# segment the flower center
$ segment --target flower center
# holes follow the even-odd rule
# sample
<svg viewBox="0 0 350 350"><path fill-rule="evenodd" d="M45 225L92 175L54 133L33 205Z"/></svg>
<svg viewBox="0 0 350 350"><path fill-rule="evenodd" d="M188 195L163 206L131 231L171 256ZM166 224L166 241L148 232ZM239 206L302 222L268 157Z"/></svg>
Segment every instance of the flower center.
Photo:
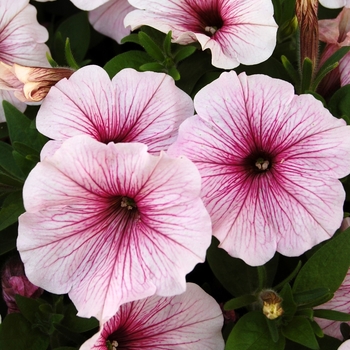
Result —
<svg viewBox="0 0 350 350"><path fill-rule="evenodd" d="M256 166L258 170L263 171L267 170L269 168L269 164L270 164L269 160L265 159L264 159L260 157L260 159L259 157L255 163L255 167Z"/></svg>
<svg viewBox="0 0 350 350"><path fill-rule="evenodd" d="M107 349L110 350L117 350L118 344L119 343L115 340L112 341L112 342L108 340L106 341Z"/></svg>
<svg viewBox="0 0 350 350"><path fill-rule="evenodd" d="M121 201L120 206L123 208L125 208L130 211L136 209L137 209L137 207L135 201L131 198L125 196L121 198Z"/></svg>

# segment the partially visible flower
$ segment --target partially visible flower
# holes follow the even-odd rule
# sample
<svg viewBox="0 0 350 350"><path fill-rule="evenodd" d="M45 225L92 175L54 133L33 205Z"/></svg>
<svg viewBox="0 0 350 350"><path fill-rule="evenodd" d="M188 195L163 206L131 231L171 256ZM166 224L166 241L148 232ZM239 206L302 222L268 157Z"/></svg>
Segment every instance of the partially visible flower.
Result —
<svg viewBox="0 0 350 350"><path fill-rule="evenodd" d="M319 21L319 39L326 43L324 50L321 55L319 65L320 68L328 58L343 46L350 46L350 8L343 8L342 10L335 19L327 19ZM350 83L350 53L347 53L340 61L338 67L333 70L325 77L320 86L321 93L325 94L334 92L339 86L343 86Z"/></svg>
<svg viewBox="0 0 350 350"><path fill-rule="evenodd" d="M350 350L350 340L348 340L343 343L341 345L338 349L339 350Z"/></svg>
<svg viewBox="0 0 350 350"><path fill-rule="evenodd" d="M142 300L123 304L115 315L103 325L98 333L81 346L79 350L105 350L114 349L113 345L118 349L150 349L162 349L181 350L185 349L198 350L224 350L224 342L221 332L223 317L219 306L214 299L195 284L187 283L186 291L180 295L169 297L152 296Z"/></svg>
<svg viewBox="0 0 350 350"><path fill-rule="evenodd" d="M57 83L61 79L70 77L74 71L68 68L31 67L14 64L11 66L0 61L0 89L14 91L14 96L23 102L28 104L41 102L45 98L51 87Z"/></svg>
<svg viewBox="0 0 350 350"><path fill-rule="evenodd" d="M200 198L201 177L194 164L185 157L171 158L163 152L157 156L150 155L145 145L138 143L102 143L83 135L73 137L65 141L52 157L47 157L32 170L24 184L23 197L26 212L20 216L17 246L26 269L26 274L32 282L50 292L59 294L68 293L78 310L78 315L85 317L95 316L103 322L113 316L121 304L154 295L169 296L184 292L186 287L185 277L198 262L204 262L206 251L211 241L211 220Z"/></svg>
<svg viewBox="0 0 350 350"><path fill-rule="evenodd" d="M119 72L111 81L107 73L101 68L97 66L88 66L80 69L71 76L68 80L64 79L51 88L37 115L36 124L39 131L54 140L47 143L42 152L42 158L49 154L53 154L65 139L77 135L86 134L93 138L105 143L114 142L141 142L147 144L151 153L157 154L162 150L166 150L171 143L175 140L180 122L193 115L194 110L192 99L185 93L175 86L174 80L169 76L163 73L145 72L138 72L132 69L125 69Z"/></svg>
<svg viewBox="0 0 350 350"><path fill-rule="evenodd" d="M350 0L319 0L320 4L325 7L334 9L336 8L340 8L344 6L346 7L350 7Z"/></svg>
<svg viewBox="0 0 350 350"><path fill-rule="evenodd" d="M202 198L213 220L213 235L219 239L221 248L225 249L231 256L240 258L250 265L262 265L272 258L276 251L287 256L298 256L318 243L331 237L341 224L345 194L343 187L339 180L350 172L350 128L343 120L335 118L311 95L295 95L293 86L287 82L262 75L247 76L243 73L238 76L232 71L224 74L198 92L194 99L195 110L199 114L184 121L180 127L178 139L169 149L169 155L185 155L196 164L202 176Z"/></svg>
<svg viewBox="0 0 350 350"><path fill-rule="evenodd" d="M135 8L129 4L128 0L110 0L98 8L97 8L89 12L89 20L94 29L99 32L115 40L119 43L121 42L121 39L130 34L130 27L125 28L124 23L124 17Z"/></svg>
<svg viewBox="0 0 350 350"><path fill-rule="evenodd" d="M4 266L2 272L1 279L3 300L4 300L8 308L8 313L20 312L16 303L15 296L18 294L25 297L32 298L37 298L43 293L42 289L32 284L25 275L23 263L18 256L14 256L7 261Z"/></svg>
<svg viewBox="0 0 350 350"><path fill-rule="evenodd" d="M240 64L253 65L267 60L271 55L275 47L277 27L273 17L273 6L271 0L235 0L229 1L221 0L129 0L130 4L138 9L128 14L125 18L124 24L133 30L143 25L147 25L166 33L172 31L173 41L180 44L186 44L198 41L201 45L203 50L210 49L212 53L212 64L217 67L227 69L235 68Z"/></svg>
<svg viewBox="0 0 350 350"><path fill-rule="evenodd" d="M28 0L1 0L0 5L0 61L10 65L16 63L27 66L38 66L49 67L45 54L49 51L48 47L44 44L48 38L48 31L36 21L36 11L35 7L29 4ZM13 104L22 111L26 109L26 104L18 100L11 91L0 91L0 100L7 100ZM5 121L4 111L0 105L0 122Z"/></svg>

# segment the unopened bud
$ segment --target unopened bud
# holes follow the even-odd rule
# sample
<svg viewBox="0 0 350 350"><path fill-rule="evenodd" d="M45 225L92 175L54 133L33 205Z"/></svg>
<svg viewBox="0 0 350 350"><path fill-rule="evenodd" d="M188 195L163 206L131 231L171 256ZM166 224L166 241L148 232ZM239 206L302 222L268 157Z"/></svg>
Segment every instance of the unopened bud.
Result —
<svg viewBox="0 0 350 350"><path fill-rule="evenodd" d="M18 294L25 297L32 298L37 298L43 293L42 289L32 284L25 275L24 270L24 266L22 262L18 256L14 256L6 262L2 272L1 281L2 284L3 298L8 308L8 313L19 312L14 295Z"/></svg>
<svg viewBox="0 0 350 350"><path fill-rule="evenodd" d="M36 103L40 102L45 98L51 87L57 83L60 80L64 78L68 78L75 72L69 68L54 68L32 67L23 66L18 64L8 65L0 61L0 89L7 90L13 90L16 97L21 101L27 103Z"/></svg>
<svg viewBox="0 0 350 350"><path fill-rule="evenodd" d="M282 300L276 292L272 290L264 290L260 293L259 297L262 303L262 309L263 313L268 319L272 320L277 318L281 316L284 312L281 305L282 304Z"/></svg>

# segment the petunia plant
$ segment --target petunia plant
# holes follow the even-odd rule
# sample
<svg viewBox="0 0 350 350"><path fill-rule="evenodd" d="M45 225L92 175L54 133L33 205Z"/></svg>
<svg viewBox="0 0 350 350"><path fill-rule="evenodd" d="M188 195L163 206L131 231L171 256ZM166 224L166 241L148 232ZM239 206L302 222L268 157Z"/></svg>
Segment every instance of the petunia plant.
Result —
<svg viewBox="0 0 350 350"><path fill-rule="evenodd" d="M349 0L65 0L1 1L0 8L0 234L1 295L0 302L0 350L78 350L159 349L166 350L342 350L350 348L350 84Z"/></svg>

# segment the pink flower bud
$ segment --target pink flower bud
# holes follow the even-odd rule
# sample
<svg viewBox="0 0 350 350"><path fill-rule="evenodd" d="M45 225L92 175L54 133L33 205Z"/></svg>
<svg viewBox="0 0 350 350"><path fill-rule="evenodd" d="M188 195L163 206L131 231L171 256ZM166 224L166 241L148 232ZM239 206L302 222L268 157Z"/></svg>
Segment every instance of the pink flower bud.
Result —
<svg viewBox="0 0 350 350"><path fill-rule="evenodd" d="M25 275L24 271L24 267L22 262L18 256L14 256L8 260L3 268L1 279L3 294L3 298L8 307L8 313L19 312L15 299L15 295L18 294L25 297L33 298L37 298L43 293L43 289L40 288L32 284Z"/></svg>
<svg viewBox="0 0 350 350"><path fill-rule="evenodd" d="M28 67L17 64L10 66L0 61L0 89L7 90L13 90L16 97L21 101L27 103L38 103L44 99L52 86L54 85L60 80L64 78L68 78L73 74L74 70L67 68L55 68L33 67Z"/></svg>

